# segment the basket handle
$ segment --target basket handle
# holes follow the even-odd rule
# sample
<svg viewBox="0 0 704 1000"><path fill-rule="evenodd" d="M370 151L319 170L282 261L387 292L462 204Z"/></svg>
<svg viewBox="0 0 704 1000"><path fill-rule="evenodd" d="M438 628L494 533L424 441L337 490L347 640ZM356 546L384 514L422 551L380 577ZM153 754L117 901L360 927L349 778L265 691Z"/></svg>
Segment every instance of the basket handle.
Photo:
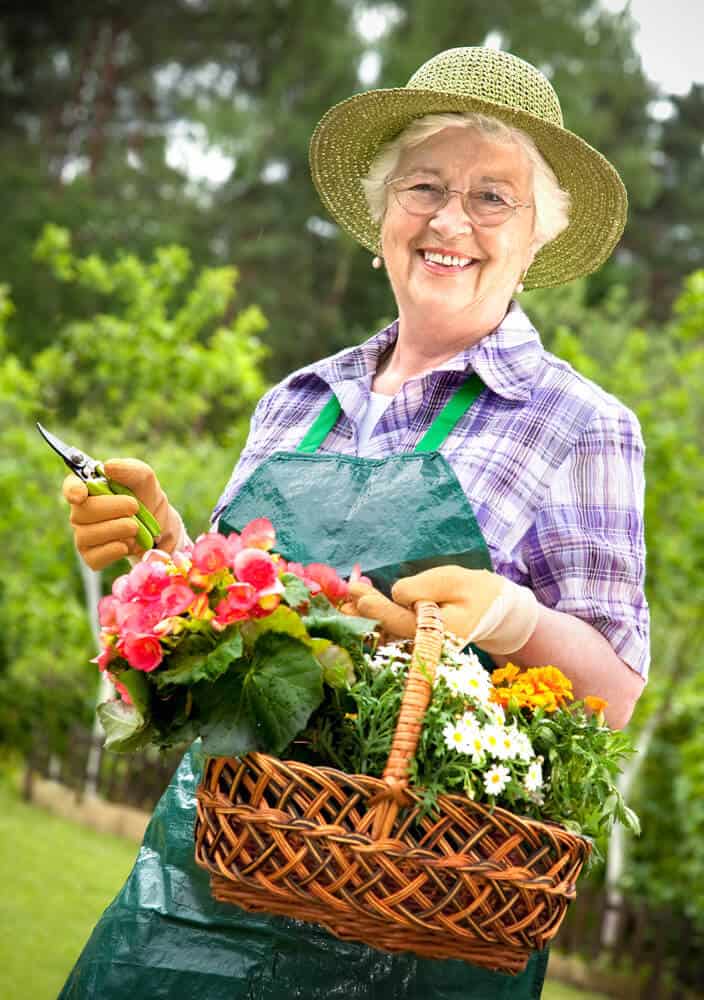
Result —
<svg viewBox="0 0 704 1000"><path fill-rule="evenodd" d="M423 717L431 699L433 682L441 654L444 634L444 626L437 604L429 601L419 601L414 606L417 618L417 626L411 662L390 752L382 777L387 788L373 797L371 801L373 815L372 837L375 841L387 837L400 807L407 804L408 767L416 751L422 727Z"/></svg>

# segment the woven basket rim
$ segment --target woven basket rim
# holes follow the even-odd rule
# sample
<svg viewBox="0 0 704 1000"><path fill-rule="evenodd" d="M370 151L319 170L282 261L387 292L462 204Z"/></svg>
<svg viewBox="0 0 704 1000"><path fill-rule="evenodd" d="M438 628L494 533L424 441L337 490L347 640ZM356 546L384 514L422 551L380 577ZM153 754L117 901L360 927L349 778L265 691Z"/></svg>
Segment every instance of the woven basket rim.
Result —
<svg viewBox="0 0 704 1000"><path fill-rule="evenodd" d="M241 756L228 755L205 755L207 760L236 760L243 761L248 757L255 761L264 760L272 762L279 769L289 768L295 771L305 771L320 772L336 780L341 779L369 785L374 792L384 791L387 787L384 781L377 776L343 771L330 765L309 764L296 760L278 758L273 755L258 751L251 751ZM438 805L449 803L472 808L482 812L489 816L510 821L518 820L522 823L534 828L545 827L559 831L563 835L576 841L583 841L590 849L594 839L585 834L576 833L557 821L547 819L541 820L530 817L498 805L491 806L485 803L476 801L461 793L441 793L437 798ZM416 804L421 805L421 794L410 785L406 789L406 793ZM364 837L373 843L373 838L367 834L359 834L357 836ZM276 825L276 821L272 819L272 825ZM202 794L200 786L198 794ZM283 819L280 824L285 825Z"/></svg>

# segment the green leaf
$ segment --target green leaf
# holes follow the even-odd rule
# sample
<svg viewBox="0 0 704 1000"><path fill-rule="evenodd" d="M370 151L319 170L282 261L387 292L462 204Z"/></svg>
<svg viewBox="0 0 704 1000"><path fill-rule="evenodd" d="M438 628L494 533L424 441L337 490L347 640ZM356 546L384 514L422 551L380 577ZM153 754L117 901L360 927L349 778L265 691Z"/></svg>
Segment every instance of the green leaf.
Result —
<svg viewBox="0 0 704 1000"><path fill-rule="evenodd" d="M214 681L229 669L231 665L241 658L243 651L243 642L241 634L238 630L226 641L221 643L208 653L175 654L171 659L173 666L165 670L155 672L153 677L160 690L169 685L186 685L191 686L201 681Z"/></svg>
<svg viewBox="0 0 704 1000"><path fill-rule="evenodd" d="M296 639L268 633L260 637L256 645L254 661L244 680L243 691L243 707L251 719L255 719L261 739L269 752L277 754L305 727L312 713L322 701L323 693L321 666L306 646Z"/></svg>
<svg viewBox="0 0 704 1000"><path fill-rule="evenodd" d="M303 620L293 609L280 604L277 609L266 617L245 622L240 626L248 646L253 647L259 638L265 634L273 632L294 637L309 645L311 640Z"/></svg>
<svg viewBox="0 0 704 1000"><path fill-rule="evenodd" d="M281 580L285 588L283 598L287 605L294 609L309 604L311 597L310 592L302 580L293 573L285 573L281 575Z"/></svg>
<svg viewBox="0 0 704 1000"><path fill-rule="evenodd" d="M150 744L151 732L151 727L146 723L144 718L134 705L128 705L120 700L112 700L99 705L97 710L100 721L105 731L105 737L104 748L116 752L131 752L142 748Z"/></svg>
<svg viewBox="0 0 704 1000"><path fill-rule="evenodd" d="M639 836L641 835L641 827L638 815L628 806L624 806L624 824L634 835Z"/></svg>
<svg viewBox="0 0 704 1000"><path fill-rule="evenodd" d="M252 663L246 672L225 676L202 697L194 691L201 717L208 720L201 728L204 752L210 755L242 755L253 749L278 755L305 726L313 712L321 704L323 693L321 665L302 641L279 633L265 632L256 642Z"/></svg>
<svg viewBox="0 0 704 1000"><path fill-rule="evenodd" d="M302 619L308 631L312 635L325 637L337 644L349 649L350 645L359 646L364 638L375 630L378 624L376 620L346 615L333 606L323 595L317 595L312 601L308 612Z"/></svg>
<svg viewBox="0 0 704 1000"><path fill-rule="evenodd" d="M328 643L327 647L316 655L323 668L323 679L325 683L334 688L343 688L348 684L354 684L356 678L353 660L347 650L343 647Z"/></svg>
<svg viewBox="0 0 704 1000"><path fill-rule="evenodd" d="M143 716L145 720L149 720L150 712L151 688L148 678L143 672L128 668L116 674L119 681L125 686L136 709Z"/></svg>

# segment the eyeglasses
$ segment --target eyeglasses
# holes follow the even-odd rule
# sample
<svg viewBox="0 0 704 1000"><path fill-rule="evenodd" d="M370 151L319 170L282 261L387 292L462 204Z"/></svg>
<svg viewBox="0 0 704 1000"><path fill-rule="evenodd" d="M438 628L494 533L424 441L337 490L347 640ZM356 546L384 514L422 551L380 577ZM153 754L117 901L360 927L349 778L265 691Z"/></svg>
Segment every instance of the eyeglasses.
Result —
<svg viewBox="0 0 704 1000"><path fill-rule="evenodd" d="M509 220L519 208L531 207L532 203L522 203L505 194L486 187L464 191L450 189L439 182L428 181L412 175L407 175L387 180L385 184L391 188L399 205L410 214L420 216L428 216L436 214L446 205L453 194L459 195L465 212L473 224L482 227L498 226ZM403 181L412 182L405 186L399 186Z"/></svg>

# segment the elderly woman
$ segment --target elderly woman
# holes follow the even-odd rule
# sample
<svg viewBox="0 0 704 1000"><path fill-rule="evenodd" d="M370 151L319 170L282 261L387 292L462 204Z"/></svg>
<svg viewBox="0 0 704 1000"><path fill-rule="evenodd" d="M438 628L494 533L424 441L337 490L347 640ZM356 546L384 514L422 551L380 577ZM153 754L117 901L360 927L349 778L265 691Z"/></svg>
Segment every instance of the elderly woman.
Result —
<svg viewBox="0 0 704 1000"><path fill-rule="evenodd" d="M495 663L556 664L572 679L576 695L601 694L612 726L624 726L644 683L648 654L642 516L643 448L636 420L620 403L547 352L513 295L524 287L557 284L594 270L609 256L624 226L626 195L616 172L601 155L563 127L559 102L546 78L511 54L466 47L442 53L421 67L404 88L360 94L328 111L314 134L310 156L314 180L330 214L384 264L397 304L398 319L365 343L299 370L269 392L255 410L249 440L213 516L221 532L240 528L255 515L273 519L284 556L300 561L324 560L344 573L359 561L378 588L355 586L356 606L396 635L413 634L413 602L425 598L439 603L449 629L469 639ZM156 997L261 998L290 994L299 997L538 998L548 955L536 952L521 975L510 977L456 961L433 961L379 952L294 921L247 914L211 901L205 874L194 867L191 837L198 766L191 751L155 812L133 874L97 927L63 992L62 997ZM81 484L69 477L65 486L79 551L94 569L134 552L134 501L127 497L87 497ZM186 537L150 467L128 460L106 464L108 475L132 487L165 527L159 545L170 550Z"/></svg>

